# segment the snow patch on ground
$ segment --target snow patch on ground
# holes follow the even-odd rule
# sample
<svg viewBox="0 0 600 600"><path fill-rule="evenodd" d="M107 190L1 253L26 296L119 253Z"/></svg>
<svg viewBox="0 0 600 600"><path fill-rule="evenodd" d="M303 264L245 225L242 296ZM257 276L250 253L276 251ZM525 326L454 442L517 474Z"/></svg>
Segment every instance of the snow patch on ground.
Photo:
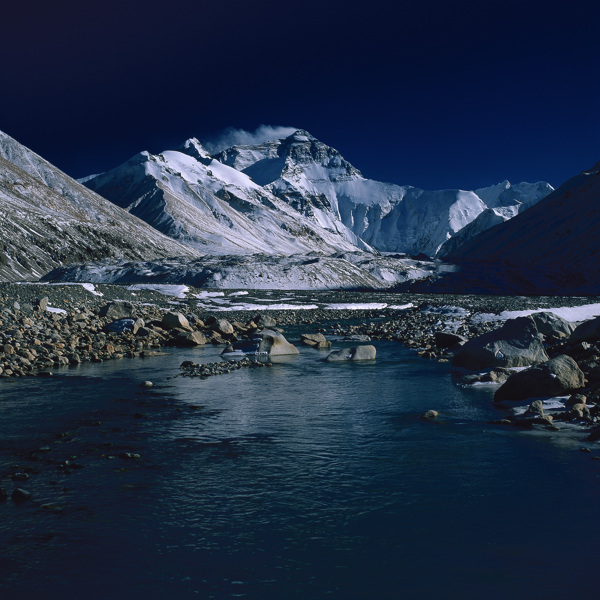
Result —
<svg viewBox="0 0 600 600"><path fill-rule="evenodd" d="M185 285L159 284L135 284L127 287L126 289L130 291L135 291L148 290L155 291L163 295L170 296L177 298L184 299L189 289L189 287Z"/></svg>
<svg viewBox="0 0 600 600"><path fill-rule="evenodd" d="M303 310L318 309L319 307L313 304L298 305L281 303L269 304L270 305L246 303L214 306L198 303L198 307L215 311L254 311L277 310Z"/></svg>
<svg viewBox="0 0 600 600"><path fill-rule="evenodd" d="M568 321L572 322L585 321L600 316L600 303L594 303L580 306L551 308L540 309L519 311L504 311L499 314L487 313L482 313L474 316L471 320L474 323L504 321L543 312L550 312Z"/></svg>
<svg viewBox="0 0 600 600"><path fill-rule="evenodd" d="M324 306L324 309L329 310L372 310L383 309L388 307L387 303L335 303Z"/></svg>

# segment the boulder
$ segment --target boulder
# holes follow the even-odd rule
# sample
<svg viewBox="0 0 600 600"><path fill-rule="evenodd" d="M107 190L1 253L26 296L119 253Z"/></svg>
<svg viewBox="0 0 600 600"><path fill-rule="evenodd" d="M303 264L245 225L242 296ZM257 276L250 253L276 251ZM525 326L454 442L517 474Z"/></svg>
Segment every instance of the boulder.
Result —
<svg viewBox="0 0 600 600"><path fill-rule="evenodd" d="M326 339L323 334L317 333L313 334L309 333L310 334L301 334L301 343L316 349L329 349L331 346L331 342Z"/></svg>
<svg viewBox="0 0 600 600"><path fill-rule="evenodd" d="M128 317L124 317L126 318L119 319L108 324L105 328L106 332L121 333L127 331L136 334L140 328L144 326L144 321L141 319L135 319Z"/></svg>
<svg viewBox="0 0 600 600"><path fill-rule="evenodd" d="M197 331L186 332L182 331L178 331L176 336L174 340L177 346L189 346L191 347L205 345L207 340L205 336L201 332Z"/></svg>
<svg viewBox="0 0 600 600"><path fill-rule="evenodd" d="M191 330L191 328L188 321L184 315L178 312L167 312L163 317L161 323L161 327L166 330L174 329L178 329Z"/></svg>
<svg viewBox="0 0 600 600"><path fill-rule="evenodd" d="M585 395L581 394L574 394L570 396L570 397L565 403L565 407L569 408L577 404L581 404L586 405L587 403L587 398Z"/></svg>
<svg viewBox="0 0 600 600"><path fill-rule="evenodd" d="M430 409L421 415L421 418L425 420L434 420L438 418L439 414L439 412L435 410Z"/></svg>
<svg viewBox="0 0 600 600"><path fill-rule="evenodd" d="M460 348L453 358L452 363L453 367L462 367L474 371L478 371L494 367L517 367L534 365L544 362L549 358L544 349L541 336L533 320L529 317L520 317L508 321L500 328L473 339Z"/></svg>
<svg viewBox="0 0 600 600"><path fill-rule="evenodd" d="M499 367L483 372L470 374L464 376L461 381L466 384L483 383L503 384L513 373L510 369Z"/></svg>
<svg viewBox="0 0 600 600"><path fill-rule="evenodd" d="M584 375L575 361L571 357L564 355L560 355L544 363L513 374L496 392L494 396L494 402L513 401L520 401L528 398L560 396L583 387L585 383Z"/></svg>
<svg viewBox="0 0 600 600"><path fill-rule="evenodd" d="M459 344L464 344L467 340L463 337L457 334L452 333L448 332L436 331L435 334L435 344L437 348L444 349L450 348Z"/></svg>
<svg viewBox="0 0 600 600"><path fill-rule="evenodd" d="M535 416L539 416L541 417L545 416L543 405L543 400L536 400L530 404L527 410L524 414L531 417Z"/></svg>
<svg viewBox="0 0 600 600"><path fill-rule="evenodd" d="M232 324L228 320L224 319L218 319L210 325L211 329L221 335L226 335L224 336L230 335L234 333L234 328Z"/></svg>
<svg viewBox="0 0 600 600"><path fill-rule="evenodd" d="M49 298L46 296L44 297L35 299L33 304L34 308L34 310L39 311L46 311L49 302Z"/></svg>
<svg viewBox="0 0 600 600"><path fill-rule="evenodd" d="M550 312L533 313L531 316L538 330L545 338L553 340L568 338L573 332L576 326L575 324L564 319Z"/></svg>
<svg viewBox="0 0 600 600"><path fill-rule="evenodd" d="M258 348L258 352L265 352L272 356L300 354L299 353L298 349L287 341L284 336L280 333L270 329L264 329L257 334L261 339Z"/></svg>
<svg viewBox="0 0 600 600"><path fill-rule="evenodd" d="M255 316L253 320L255 323L262 327L269 328L275 327L277 325L277 321L272 316L264 314L260 314Z"/></svg>
<svg viewBox="0 0 600 600"><path fill-rule="evenodd" d="M126 317L130 317L133 312L133 305L128 302L111 302L104 305L100 308L99 315L100 317L104 317L113 320L117 320Z"/></svg>
<svg viewBox="0 0 600 600"><path fill-rule="evenodd" d="M588 320L581 323L577 326L569 337L569 341L573 344L581 342L595 342L600 341L600 317Z"/></svg>
<svg viewBox="0 0 600 600"><path fill-rule="evenodd" d="M374 360L376 357L376 348L371 345L363 345L360 346L335 350L328 355L325 360L329 362Z"/></svg>

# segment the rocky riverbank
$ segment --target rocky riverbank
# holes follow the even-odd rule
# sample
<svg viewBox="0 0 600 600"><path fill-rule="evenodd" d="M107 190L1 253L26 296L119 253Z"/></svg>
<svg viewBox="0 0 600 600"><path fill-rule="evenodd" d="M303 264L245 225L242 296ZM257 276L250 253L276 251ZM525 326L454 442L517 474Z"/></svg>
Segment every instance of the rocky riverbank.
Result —
<svg viewBox="0 0 600 600"><path fill-rule="evenodd" d="M46 375L57 369L86 362L99 362L104 360L153 356L170 346L192 346L210 344L226 346L249 337L263 327L293 328L301 333L324 333L361 341L373 339L395 340L415 349L424 357L445 359L449 340L440 341L441 332L451 330L453 341L466 340L497 328L498 321L473 323L467 318L479 313L557 304L556 298L509 298L466 296L430 296L398 295L393 298L406 309L370 308L362 310L336 309L316 309L209 312L199 307L200 290L188 288L176 298L150 289L136 289L112 285L80 285L0 284L0 377L16 377L28 375ZM373 298L372 294L341 292L336 296L343 300ZM589 300L584 298L560 299L560 304L582 304Z"/></svg>
<svg viewBox="0 0 600 600"><path fill-rule="evenodd" d="M198 300L202 291L191 288L174 296L151 290L108 285L85 286L75 285L0 284L0 377L45 376L80 363L161 355L171 346L197 346L211 344L225 348L250 339L265 328L283 331L291 342L328 350L331 336L364 346L374 340L398 341L426 358L453 362L458 385L494 383L499 407L511 409L519 402L524 409L494 422L499 425L560 430L565 423L586 428L589 442L600 439L600 322L591 319L582 327L546 316L523 317L506 323L484 316L508 310L540 309L593 303L593 298L510 298L471 296L394 295L392 308L374 294L329 293L327 308L272 310L207 311ZM176 376L204 378L227 374L239 369L270 367L270 363L247 358L203 364L185 361ZM45 443L31 449L27 456L37 464L41 457L64 474L80 468L76 457L88 451L84 449L60 457L57 449L63 441L78 439L67 432L57 432L55 443ZM11 494L16 503L26 501L28 490L21 488L38 466L13 466L7 473L15 488ZM129 460L141 457L137 447L110 442L98 463L113 458ZM563 405L550 408L539 396L564 396ZM434 421L445 417L432 409L422 415L425 420ZM167 402L153 402L154 410L177 411ZM354 302L354 308L330 308L333 297L349 305ZM86 428L100 426L100 419L82 423ZM136 410L132 418L139 421L146 413ZM187 406L185 410L202 412L196 404ZM528 370L515 372L514 367L533 366ZM372 308L356 309L360 302ZM0 502L9 494L0 490ZM114 423L113 433L121 426ZM59 458L50 457L50 450Z"/></svg>

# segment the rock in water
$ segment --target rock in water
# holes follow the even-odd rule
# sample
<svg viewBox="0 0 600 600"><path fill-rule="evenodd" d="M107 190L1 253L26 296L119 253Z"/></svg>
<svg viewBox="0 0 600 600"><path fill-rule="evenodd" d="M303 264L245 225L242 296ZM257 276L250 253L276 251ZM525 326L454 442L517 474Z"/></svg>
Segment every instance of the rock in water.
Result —
<svg viewBox="0 0 600 600"><path fill-rule="evenodd" d="M329 349L331 346L331 342L326 339L323 334L318 333L312 334L301 334L301 344L309 346L318 349Z"/></svg>
<svg viewBox="0 0 600 600"><path fill-rule="evenodd" d="M494 402L513 401L520 401L528 398L564 395L569 392L579 389L585 385L584 375L575 361L571 357L564 355L560 355L544 363L523 371L517 372L510 376L506 382L497 390L494 396Z"/></svg>
<svg viewBox="0 0 600 600"><path fill-rule="evenodd" d="M477 371L492 367L515 367L535 365L544 362L549 358L543 346L540 333L531 317L521 317L507 321L501 328L468 341L457 353L452 360L453 367L463 367L470 370Z"/></svg>
<svg viewBox="0 0 600 600"><path fill-rule="evenodd" d="M463 337L459 335L447 332L439 331L435 331L435 344L437 348L445 349L450 348L459 344L465 343L467 340Z"/></svg>
<svg viewBox="0 0 600 600"><path fill-rule="evenodd" d="M354 361L375 360L376 356L376 348L372 345L365 345L361 346L336 350L335 350L328 355L325 360L329 362Z"/></svg>
<svg viewBox="0 0 600 600"><path fill-rule="evenodd" d="M420 416L422 417L420 418L427 420L434 420L438 418L439 414L439 412L435 410L428 410Z"/></svg>
<svg viewBox="0 0 600 600"><path fill-rule="evenodd" d="M272 356L299 354L298 348L288 342L282 334L270 329L265 329L257 334L262 338L258 347L258 352L265 352Z"/></svg>

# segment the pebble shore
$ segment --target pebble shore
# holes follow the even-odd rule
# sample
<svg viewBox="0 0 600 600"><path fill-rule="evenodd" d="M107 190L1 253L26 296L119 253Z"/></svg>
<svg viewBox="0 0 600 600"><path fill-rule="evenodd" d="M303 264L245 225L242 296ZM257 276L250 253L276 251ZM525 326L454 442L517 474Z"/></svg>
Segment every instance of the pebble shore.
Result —
<svg viewBox="0 0 600 600"><path fill-rule="evenodd" d="M0 377L43 376L51 374L53 370L83 363L115 359L153 356L170 346L188 346L210 344L226 346L251 334L264 325L256 311L219 312L207 313L198 308L194 295L198 290L191 289L188 299L178 300L151 290L128 291L124 286L96 285L92 292L80 285L20 284L0 284ZM499 312L503 310L557 306L556 298L507 298L479 296L420 296L398 295L398 303L411 302L413 306L403 311L384 309L352 310L325 310L321 309L268 311L262 313L282 327L294 326L300 330L353 337L358 340L377 339L394 340L416 349L423 357L444 359L435 345L435 333L447 328L447 318L433 311L438 307L452 305L466 308L472 312ZM497 327L497 322L471 325L461 316L452 319L454 332L467 339ZM181 313L186 319L185 326L173 325L165 326L164 317L169 312ZM110 331L110 324L122 318L132 318L135 326L121 331ZM587 303L587 298L560 299L560 305ZM340 297L357 298L357 293L340 292Z"/></svg>

